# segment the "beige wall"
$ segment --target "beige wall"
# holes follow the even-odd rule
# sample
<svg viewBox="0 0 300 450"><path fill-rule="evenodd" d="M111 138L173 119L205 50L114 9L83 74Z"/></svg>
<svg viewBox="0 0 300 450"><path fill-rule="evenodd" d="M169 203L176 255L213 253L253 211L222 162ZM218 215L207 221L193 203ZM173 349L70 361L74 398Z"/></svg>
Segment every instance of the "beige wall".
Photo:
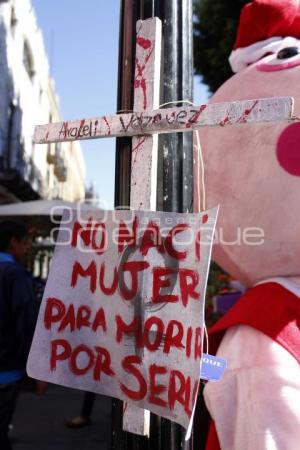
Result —
<svg viewBox="0 0 300 450"><path fill-rule="evenodd" d="M5 82L0 83L0 111L7 109L7 105L12 101L17 105L20 111L16 133L13 163L17 166L21 147L25 160L36 165L41 183L32 186L38 191L43 198L60 198L72 201L84 198L85 166L81 150L80 144L63 143L59 145L37 145L33 144L34 125L58 121L62 120L59 105L59 100L55 90L54 81L49 78L49 65L41 32L37 25L36 17L30 0L12 0L0 4L0 31L2 39L0 35L0 60L6 61L3 69L7 74L1 73L2 78ZM24 45L28 48L31 72L24 63ZM0 131L4 134L8 132L5 128L7 120L0 114ZM11 86L9 90L6 86Z"/></svg>

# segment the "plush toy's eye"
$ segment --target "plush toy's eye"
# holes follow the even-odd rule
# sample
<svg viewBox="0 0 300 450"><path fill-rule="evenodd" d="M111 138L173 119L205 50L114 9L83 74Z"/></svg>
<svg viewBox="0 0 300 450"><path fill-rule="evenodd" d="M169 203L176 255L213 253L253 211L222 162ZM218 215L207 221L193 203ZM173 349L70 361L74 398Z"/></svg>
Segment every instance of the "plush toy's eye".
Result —
<svg viewBox="0 0 300 450"><path fill-rule="evenodd" d="M280 50L277 54L277 58L280 59L287 59L297 55L300 53L300 49L298 47L294 46L292 47L287 47Z"/></svg>

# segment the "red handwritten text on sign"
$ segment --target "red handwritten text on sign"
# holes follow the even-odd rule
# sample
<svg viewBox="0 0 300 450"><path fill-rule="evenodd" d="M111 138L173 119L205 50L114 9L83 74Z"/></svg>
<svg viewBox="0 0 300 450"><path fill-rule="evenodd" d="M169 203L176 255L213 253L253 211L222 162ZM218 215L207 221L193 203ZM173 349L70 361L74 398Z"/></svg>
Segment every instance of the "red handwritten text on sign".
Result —
<svg viewBox="0 0 300 450"><path fill-rule="evenodd" d="M53 261L41 308L37 327L28 363L28 372L33 377L64 385L101 393L126 400L177 422L187 427L191 418L198 389L199 369L202 349L203 307L205 288L216 209L202 214L185 214L123 211L103 211L80 214L75 212L68 223L61 227Z"/></svg>

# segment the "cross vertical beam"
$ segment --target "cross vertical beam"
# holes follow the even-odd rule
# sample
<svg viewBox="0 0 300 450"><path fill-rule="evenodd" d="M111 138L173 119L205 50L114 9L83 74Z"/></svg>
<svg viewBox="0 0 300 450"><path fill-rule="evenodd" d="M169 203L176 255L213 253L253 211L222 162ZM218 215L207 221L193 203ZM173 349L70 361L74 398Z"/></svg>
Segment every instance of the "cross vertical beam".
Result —
<svg viewBox="0 0 300 450"><path fill-rule="evenodd" d="M157 17L143 21L137 21L136 55L135 60L134 95L134 111L141 112L158 108L159 104L160 72L161 48L161 22ZM133 209L156 210L157 182L157 162L158 136L155 134L147 136L134 136L132 140L131 175L130 205ZM125 402L123 414L123 429L136 434L149 436L150 428L150 415L149 411L143 410ZM136 306L143 315L143 304Z"/></svg>
<svg viewBox="0 0 300 450"><path fill-rule="evenodd" d="M134 87L134 111L140 112L142 111L158 109L159 105L160 71L161 43L161 22L157 17L143 21L137 21L137 34L136 57ZM136 209L156 210L157 161L157 155L158 137L156 133L150 136L134 136L132 142L131 186L130 206Z"/></svg>
<svg viewBox="0 0 300 450"><path fill-rule="evenodd" d="M117 111L126 110L132 110L133 106L133 82L135 51L135 34L136 20L140 17L138 9L138 0L120 0L119 38L118 73L118 86ZM132 139L128 137L126 138L116 138L115 186L115 194L114 203L115 207L125 206L129 206L130 200L130 168ZM111 441L110 450L129 450L128 445L129 435L122 430L123 410L123 401L112 397L111 410L112 419L111 424Z"/></svg>

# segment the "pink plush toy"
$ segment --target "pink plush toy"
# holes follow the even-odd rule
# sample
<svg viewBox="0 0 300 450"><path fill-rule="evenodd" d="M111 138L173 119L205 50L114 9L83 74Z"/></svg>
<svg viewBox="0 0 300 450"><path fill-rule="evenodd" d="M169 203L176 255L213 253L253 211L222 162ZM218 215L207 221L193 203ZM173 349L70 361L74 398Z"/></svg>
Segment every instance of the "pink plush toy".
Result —
<svg viewBox="0 0 300 450"><path fill-rule="evenodd" d="M227 359L228 368L221 382L209 382L204 390L205 401L213 419L207 449L238 450L300 450L300 245L300 122L289 123L250 125L203 130L200 135L204 160L207 208L220 204L220 209L213 258L222 267L249 288L246 293L221 321L211 330L211 344L218 346L218 355ZM291 95L295 100L295 115L300 117L300 0L254 0L243 8L235 47L230 57L232 68L237 73L222 86L212 98L210 102L218 102Z"/></svg>

